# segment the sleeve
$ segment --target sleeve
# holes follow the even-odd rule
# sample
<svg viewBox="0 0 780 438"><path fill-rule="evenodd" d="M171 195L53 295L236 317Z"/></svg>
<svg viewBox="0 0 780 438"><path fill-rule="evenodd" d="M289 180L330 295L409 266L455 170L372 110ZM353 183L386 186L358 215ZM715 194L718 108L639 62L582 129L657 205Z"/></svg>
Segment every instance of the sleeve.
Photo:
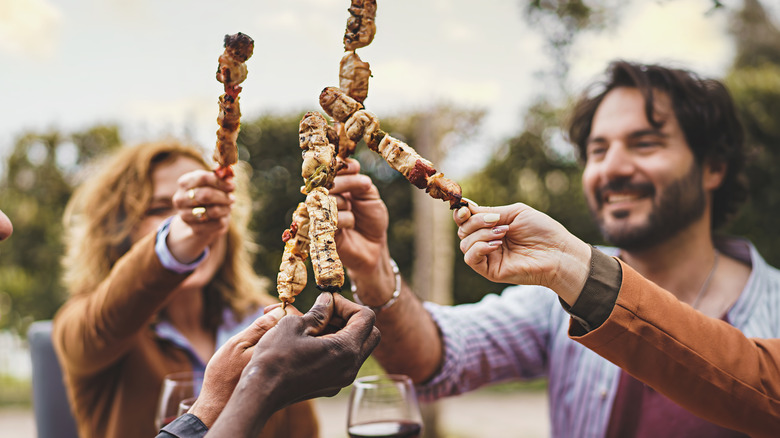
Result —
<svg viewBox="0 0 780 438"><path fill-rule="evenodd" d="M157 436L156 438L203 438L209 430L201 421L198 417L192 414L187 413L180 416L163 428Z"/></svg>
<svg viewBox="0 0 780 438"><path fill-rule="evenodd" d="M748 338L736 328L721 320L708 317L680 301L676 297L640 275L627 265L620 262L623 274L621 286L617 301L611 314L599 328L581 336L570 330L570 337L599 354L693 413L711 422L758 437L775 436L780 427L780 339L762 339Z"/></svg>
<svg viewBox="0 0 780 438"><path fill-rule="evenodd" d="M71 297L55 316L53 326L53 341L61 361L73 373L89 375L103 369L116 361L133 345L135 338L165 304L170 294L188 275L175 273L163 267L154 250L155 234L150 234L139 241L122 257L116 262L108 277L99 284L96 290Z"/></svg>
<svg viewBox="0 0 780 438"><path fill-rule="evenodd" d="M430 312L442 335L444 357L440 371L428 382L418 386L418 394L424 400L428 401L469 391L487 384L512 378L521 379L532 379L546 375L548 351L552 327L566 314L559 309L555 293L546 288L534 286L518 286L505 289L500 296L493 294L488 295L478 303L454 306L441 306L428 302L424 303L426 309Z"/></svg>
<svg viewBox="0 0 780 438"><path fill-rule="evenodd" d="M155 245L155 251L163 266L171 271L179 273L188 273L194 271L197 267L207 256L209 252L208 246L201 255L194 261L188 264L184 264L178 261L171 253L167 245L167 238L173 216L165 220L158 229Z"/></svg>
<svg viewBox="0 0 780 438"><path fill-rule="evenodd" d="M614 307L619 293L622 277L622 272L620 264L616 259L607 255L591 246L591 270L588 278L576 302L570 307L564 300L559 299L562 306L571 316L577 324L573 324L571 329L583 334L597 328L608 318Z"/></svg>

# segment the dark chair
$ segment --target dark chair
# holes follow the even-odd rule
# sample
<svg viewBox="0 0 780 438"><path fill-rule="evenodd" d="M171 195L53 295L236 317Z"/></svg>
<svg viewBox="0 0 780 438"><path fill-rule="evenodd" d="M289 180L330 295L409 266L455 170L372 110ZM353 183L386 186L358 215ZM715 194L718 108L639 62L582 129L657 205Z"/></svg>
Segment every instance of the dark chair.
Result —
<svg viewBox="0 0 780 438"><path fill-rule="evenodd" d="M32 322L27 334L32 362L32 381L34 414L38 438L78 438L76 424L71 412L64 385L60 365L52 344L51 336L52 324L51 320Z"/></svg>

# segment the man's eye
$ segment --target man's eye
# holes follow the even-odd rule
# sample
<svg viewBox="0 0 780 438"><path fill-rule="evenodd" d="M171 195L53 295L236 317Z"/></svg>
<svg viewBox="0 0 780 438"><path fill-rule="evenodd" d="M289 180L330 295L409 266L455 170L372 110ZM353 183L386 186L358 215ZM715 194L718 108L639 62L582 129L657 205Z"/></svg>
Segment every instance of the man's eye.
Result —
<svg viewBox="0 0 780 438"><path fill-rule="evenodd" d="M644 139L638 139L634 143L634 147L639 148L647 148L658 147L662 145L662 141L658 139L654 138L646 138Z"/></svg>
<svg viewBox="0 0 780 438"><path fill-rule="evenodd" d="M587 149L586 154L587 152L587 158L597 158L603 156L606 152L607 148L602 146L594 146L596 147L591 147Z"/></svg>

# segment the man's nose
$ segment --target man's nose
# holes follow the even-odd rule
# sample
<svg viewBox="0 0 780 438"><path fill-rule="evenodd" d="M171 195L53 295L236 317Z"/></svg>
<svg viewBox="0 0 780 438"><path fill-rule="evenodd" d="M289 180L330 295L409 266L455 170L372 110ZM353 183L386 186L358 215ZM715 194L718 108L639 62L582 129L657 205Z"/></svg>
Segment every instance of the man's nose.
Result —
<svg viewBox="0 0 780 438"><path fill-rule="evenodd" d="M602 172L607 179L612 179L624 177L632 175L635 170L635 164L632 156L629 150L624 143L616 141L609 147L601 164Z"/></svg>

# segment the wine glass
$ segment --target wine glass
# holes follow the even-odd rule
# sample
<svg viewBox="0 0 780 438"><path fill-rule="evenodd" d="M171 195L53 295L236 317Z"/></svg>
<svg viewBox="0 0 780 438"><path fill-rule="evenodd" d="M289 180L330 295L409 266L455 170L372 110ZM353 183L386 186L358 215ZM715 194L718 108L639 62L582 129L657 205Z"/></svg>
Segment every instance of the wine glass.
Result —
<svg viewBox="0 0 780 438"><path fill-rule="evenodd" d="M178 409L177 416L180 416L188 412L189 410L197 399L197 397L188 397L190 398L183 399L179 404Z"/></svg>
<svg viewBox="0 0 780 438"><path fill-rule="evenodd" d="M195 397L199 394L203 381L203 372L180 372L171 374L165 376L161 389L155 419L155 427L159 430L179 416L179 405L183 400Z"/></svg>
<svg viewBox="0 0 780 438"><path fill-rule="evenodd" d="M415 391L411 379L404 375L365 376L354 381L350 396L347 421L348 435L352 438L382 437L409 438L418 438L422 430L422 418Z"/></svg>

